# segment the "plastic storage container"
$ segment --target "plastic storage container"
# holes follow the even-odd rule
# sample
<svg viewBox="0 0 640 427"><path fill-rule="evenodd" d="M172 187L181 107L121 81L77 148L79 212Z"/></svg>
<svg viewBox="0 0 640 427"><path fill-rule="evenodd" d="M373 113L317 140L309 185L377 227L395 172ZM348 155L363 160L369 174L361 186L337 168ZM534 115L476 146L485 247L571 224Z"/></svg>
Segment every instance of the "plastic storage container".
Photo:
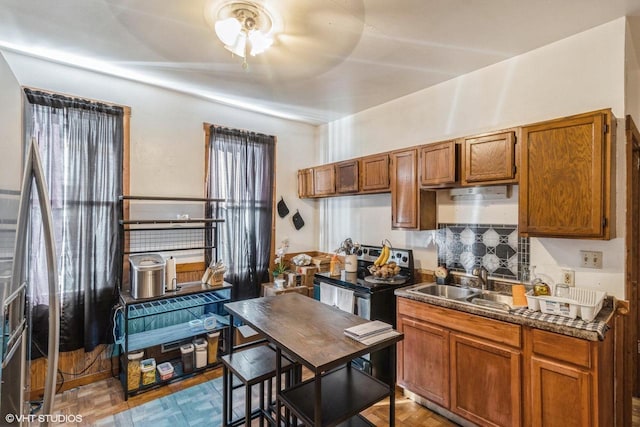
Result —
<svg viewBox="0 0 640 427"><path fill-rule="evenodd" d="M215 329L217 325L217 321L216 317L212 315L209 315L204 317L203 322L203 326L205 330L210 330Z"/></svg>
<svg viewBox="0 0 640 427"><path fill-rule="evenodd" d="M165 362L160 364L157 366L158 375L159 374L162 381L170 379L173 375L174 371L173 365L169 362Z"/></svg>
<svg viewBox="0 0 640 427"><path fill-rule="evenodd" d="M127 389L131 391L136 389L140 387L141 373L141 369L140 362L143 356L144 351L137 352L132 352L127 355L128 360L127 373Z"/></svg>
<svg viewBox="0 0 640 427"><path fill-rule="evenodd" d="M189 320L189 326L192 331L197 331L203 328L203 321L200 319Z"/></svg>
<svg viewBox="0 0 640 427"><path fill-rule="evenodd" d="M155 374L156 367L155 358L151 358L140 361L140 368L142 375L142 384L146 386L146 385L150 385L156 383L156 372Z"/></svg>
<svg viewBox="0 0 640 427"><path fill-rule="evenodd" d="M569 296L565 298L561 297L547 296L534 296L533 291L529 291L526 295L529 310L540 311L547 314L554 314L574 319L579 317L588 322L593 320L597 315L601 309L607 292L576 288L569 288Z"/></svg>
<svg viewBox="0 0 640 427"><path fill-rule="evenodd" d="M216 363L217 359L218 347L220 332L211 332L207 334L207 341L208 353L207 351L208 364L212 364Z"/></svg>
<svg viewBox="0 0 640 427"><path fill-rule="evenodd" d="M195 356L195 368L202 368L206 367L207 363L207 341L203 338L198 338L194 340Z"/></svg>
<svg viewBox="0 0 640 427"><path fill-rule="evenodd" d="M180 346L181 357L182 359L183 371L185 373L189 373L193 371L194 367L194 348L193 344L190 343Z"/></svg>

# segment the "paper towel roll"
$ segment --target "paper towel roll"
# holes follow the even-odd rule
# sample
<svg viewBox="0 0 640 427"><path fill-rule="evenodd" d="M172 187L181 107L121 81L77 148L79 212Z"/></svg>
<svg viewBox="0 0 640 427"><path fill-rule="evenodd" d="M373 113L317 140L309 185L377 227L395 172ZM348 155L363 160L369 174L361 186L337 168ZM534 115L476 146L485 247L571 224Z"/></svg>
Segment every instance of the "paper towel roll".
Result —
<svg viewBox="0 0 640 427"><path fill-rule="evenodd" d="M171 257L166 260L166 265L165 270L166 276L165 280L166 290L175 290L177 281L176 272L176 263L175 258Z"/></svg>

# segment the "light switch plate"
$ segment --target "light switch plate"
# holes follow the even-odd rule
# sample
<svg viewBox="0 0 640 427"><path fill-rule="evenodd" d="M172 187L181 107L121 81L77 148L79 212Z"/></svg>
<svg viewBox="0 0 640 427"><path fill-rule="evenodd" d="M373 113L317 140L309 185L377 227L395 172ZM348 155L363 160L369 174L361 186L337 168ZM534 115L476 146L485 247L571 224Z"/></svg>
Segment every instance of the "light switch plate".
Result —
<svg viewBox="0 0 640 427"><path fill-rule="evenodd" d="M603 269L603 253L600 251L592 251L580 250L580 263L581 267L599 269Z"/></svg>

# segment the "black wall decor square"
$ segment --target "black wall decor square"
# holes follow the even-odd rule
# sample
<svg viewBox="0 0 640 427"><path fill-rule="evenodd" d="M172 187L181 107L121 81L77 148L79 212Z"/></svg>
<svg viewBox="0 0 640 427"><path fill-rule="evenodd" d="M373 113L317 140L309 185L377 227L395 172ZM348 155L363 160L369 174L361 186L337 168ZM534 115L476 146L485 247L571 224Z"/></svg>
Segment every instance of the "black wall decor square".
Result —
<svg viewBox="0 0 640 427"><path fill-rule="evenodd" d="M517 225L491 224L439 224L437 240L439 265L445 266L451 271L456 271L471 274L473 268L483 266L489 271L490 276L494 277L517 280L522 280L522 272L529 272L529 239L525 237L518 237Z"/></svg>

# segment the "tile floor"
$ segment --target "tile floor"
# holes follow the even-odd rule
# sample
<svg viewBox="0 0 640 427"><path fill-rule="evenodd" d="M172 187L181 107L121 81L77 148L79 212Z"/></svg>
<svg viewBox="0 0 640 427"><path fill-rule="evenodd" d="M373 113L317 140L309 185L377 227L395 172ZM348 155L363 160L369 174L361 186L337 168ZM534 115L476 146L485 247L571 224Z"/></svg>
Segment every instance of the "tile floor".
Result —
<svg viewBox="0 0 640 427"><path fill-rule="evenodd" d="M221 426L221 407L215 407L210 404L212 394L221 396L220 381L211 381L221 377L223 371L219 368L132 397L124 401L121 384L115 377L66 391L56 396L56 413L68 415L82 415L82 423L58 423L55 427L101 426L129 427L150 426L156 427L169 426L173 427L186 426ZM432 412L403 396L398 388L396 395L396 424L405 427L452 427L457 425ZM376 425L388 425L388 399L376 404L362 414ZM235 415L242 416L242 397L234 399ZM259 425L256 419L251 425ZM190 414L187 418L184 413Z"/></svg>

